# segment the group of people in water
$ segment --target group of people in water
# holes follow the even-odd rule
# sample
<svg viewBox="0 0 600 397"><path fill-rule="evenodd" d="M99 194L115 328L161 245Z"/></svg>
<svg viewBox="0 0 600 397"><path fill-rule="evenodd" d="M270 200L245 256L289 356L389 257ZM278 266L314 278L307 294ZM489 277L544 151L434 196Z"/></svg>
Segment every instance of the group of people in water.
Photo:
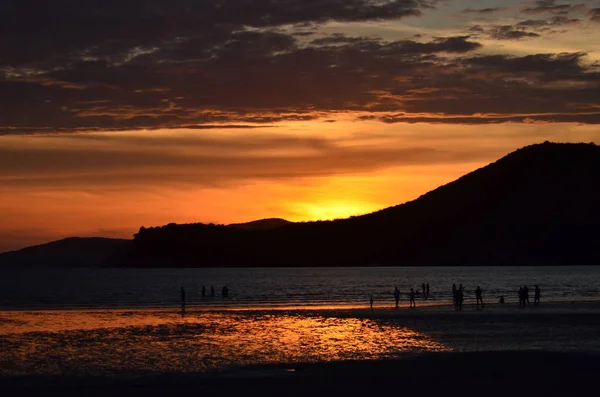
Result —
<svg viewBox="0 0 600 397"><path fill-rule="evenodd" d="M411 288L411 290L408 297L409 297L410 307L416 307L416 296L421 296L425 299L428 299L430 292L429 283L424 283L420 286L422 286L422 290ZM394 307L399 308L400 296L401 296L400 291L397 286L395 286L394 293L394 297L396 306ZM370 297L370 307L373 308L374 299L372 294Z"/></svg>
<svg viewBox="0 0 600 397"><path fill-rule="evenodd" d="M421 284L422 290L411 288L408 296L410 308L416 307L416 296L420 296L424 299L428 299L430 295L430 291L429 282ZM456 284L452 284L452 297L454 309L458 312L462 310L464 299L464 287L461 283L457 288ZM520 287L518 292L519 302L519 307L522 308L530 304L529 299L529 288L525 285ZM479 310L484 308L483 295L483 291L479 285L474 291L476 300L476 308ZM186 291L182 286L180 290L181 298L181 307L182 315L185 315L186 299ZM534 305L536 306L540 303L541 291L538 285L535 285L534 292ZM401 293L397 286L394 287L394 293L395 307L399 308ZM229 298L229 288L223 285L221 293L222 298ZM202 286L200 294L203 299L207 294L206 286ZM214 286L210 286L210 297L215 297L215 291ZM370 297L370 307L373 308L374 301L373 294ZM499 303L504 305L505 301L504 296L500 296Z"/></svg>
<svg viewBox="0 0 600 397"><path fill-rule="evenodd" d="M456 284L452 284L452 298L454 309L457 311L461 311L463 306L465 294L465 288L461 283L457 288ZM429 298L430 292L429 283L422 283L422 290L411 288L408 296L409 302L409 307L416 307L416 296L420 295L425 299ZM522 308L529 304L529 289L527 286L519 287L518 297L519 295L519 307ZM483 295L482 287L478 286L474 291L476 302L476 308L479 310L484 308ZM399 308L401 293L397 286L395 286L393 296L394 294L395 307ZM538 305L540 301L541 291L538 285L535 285L534 294L534 305ZM370 297L370 307L373 308L374 301L373 294ZM499 303L504 305L505 301L504 296L500 296Z"/></svg>
<svg viewBox="0 0 600 397"><path fill-rule="evenodd" d="M453 304L456 311L461 311L463 306L464 298L464 287L461 283L457 289L456 284L453 284L452 289ZM476 299L476 306L477 310L484 309L483 295L483 291L480 286L478 286L474 291Z"/></svg>
<svg viewBox="0 0 600 397"><path fill-rule="evenodd" d="M183 316L185 314L186 302L186 292L183 286L180 288L181 304L181 310ZM222 289L221 294L222 298L228 298L229 296L229 290L227 286L223 286ZM201 297L205 299L207 292L206 287L203 285L201 289ZM216 296L214 286L211 285L210 290L210 297L214 297Z"/></svg>
<svg viewBox="0 0 600 397"><path fill-rule="evenodd" d="M529 297L529 289L526 285L524 286L519 288L518 294L519 302L519 306L520 308L524 308L525 306L530 304ZM536 306L539 304L540 300L541 290L538 285L535 285L534 292L534 305Z"/></svg>

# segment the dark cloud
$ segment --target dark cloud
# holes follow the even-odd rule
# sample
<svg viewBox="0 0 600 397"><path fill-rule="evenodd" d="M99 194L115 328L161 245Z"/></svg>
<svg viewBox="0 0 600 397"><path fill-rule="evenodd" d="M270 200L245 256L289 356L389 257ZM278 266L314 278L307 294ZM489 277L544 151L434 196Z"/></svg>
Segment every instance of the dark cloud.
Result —
<svg viewBox="0 0 600 397"><path fill-rule="evenodd" d="M136 80L135 74L145 70L134 67L124 74L118 90L103 87L118 83L109 67L94 69L94 74L78 73L71 78L69 73L59 76L65 83L86 85L97 82L101 88L84 90L59 88L55 85L42 85L23 82L4 82L6 86L18 84L56 96L69 91L73 97L63 99L58 105L43 103L49 109L44 118L27 119L31 112L19 112L20 105L0 115L5 123L29 131L36 131L36 125L22 126L27 122L52 119L55 110L63 117L53 119L55 125L65 129L118 129L193 126L209 123L272 123L285 120L309 120L327 117L330 113L350 111L406 112L405 121L412 122L418 120L410 115L432 113L435 117L422 117L420 121L454 122L458 120L483 123L522 120L528 117L513 114L547 114L546 119L551 119L553 114L562 114L558 119L585 122L595 122L594 116L589 114L598 105L597 88L600 83L600 75L593 66L584 62L585 53L559 54L541 54L519 57L502 55L486 56L468 56L463 47L477 48L464 37L437 39L427 43L405 41L388 43L366 39L331 47L305 48L292 47L282 54L272 55L261 46L257 46L258 58L247 52L245 62L229 56L216 58L205 62L200 70L195 65L176 69L180 74L168 72L170 65L161 65L154 74L165 79L145 83L145 79ZM481 113L499 114L496 118L471 117ZM0 90L0 98L5 94L7 103L11 95L7 90ZM111 95L108 103L97 99ZM444 53L463 55L444 57ZM166 92L155 87L170 87ZM40 106L36 115L47 108ZM275 40L278 46L285 41Z"/></svg>
<svg viewBox="0 0 600 397"><path fill-rule="evenodd" d="M491 29L488 33L491 38L498 40L518 40L526 38L535 38L541 36L538 34L533 32L529 32L522 30L514 30L513 26L507 25L499 26Z"/></svg>
<svg viewBox="0 0 600 397"><path fill-rule="evenodd" d="M391 42L376 38L335 34L319 36L312 41L297 33L318 33L314 26L327 21L346 22L401 18L418 14L435 3L415 0L376 1L364 0L231 0L198 2L190 0L119 1L107 0L92 6L83 1L38 2L7 1L0 16L0 48L6 49L0 58L0 130L7 134L16 133L171 128L206 128L201 125L266 124L289 120L331 119L331 113L352 111L437 113L458 116L487 112L509 114L547 111L578 114L569 104L595 105L598 98L592 94L598 81L592 66L584 66L583 54L481 57L470 54L481 48L474 35L491 35L504 40L536 37L539 26L529 20L520 26L472 27L472 36L440 37L427 41L421 38ZM566 24L570 19L556 14L546 24Z"/></svg>
<svg viewBox="0 0 600 397"><path fill-rule="evenodd" d="M514 74L516 77L525 73L534 73L548 81L553 80L574 78L586 78L586 67L582 65L582 59L587 55L584 53L564 53L562 54L540 54L517 57L503 55L481 56L467 59L463 61L472 68L476 68L482 71L494 73L499 72ZM589 74L595 78L600 77L598 74Z"/></svg>
<svg viewBox="0 0 600 397"><path fill-rule="evenodd" d="M369 0L240 0L199 1L189 0L106 0L99 2L67 0L48 1L42 0L3 0L3 11L0 15L0 48L4 48L0 65L36 64L41 67L83 58L92 59L106 59L112 62L118 62L129 58L137 52L151 51L156 48L175 47L187 41L201 38L205 44L219 44L232 32L239 31L245 27L266 28L288 24L312 24L330 21L351 22L374 20L396 19L421 15L421 10L432 7L432 2L425 0L386 0L374 2Z"/></svg>
<svg viewBox="0 0 600 397"><path fill-rule="evenodd" d="M571 18L564 16L554 16L549 19L545 20L534 20L530 19L526 20L520 22L515 25L518 29L527 28L532 29L540 31L546 31L552 28L565 26L570 25L578 24L581 20L577 18Z"/></svg>
<svg viewBox="0 0 600 397"><path fill-rule="evenodd" d="M73 132L88 133L98 132L121 131L124 129L120 128L85 128L81 129L71 128L67 129L63 128L48 127L44 128L29 128L9 127L11 128L0 129L0 136L4 135L25 134L37 135L46 133L57 134ZM251 129L274 128L274 125L246 124L203 124L199 125L177 125L176 128L183 130L197 130L240 129ZM152 131L162 129L165 127L152 126L147 127L131 127L126 130L133 131Z"/></svg>
<svg viewBox="0 0 600 397"><path fill-rule="evenodd" d="M313 45L325 46L329 45L346 44L352 44L372 41L376 42L381 40L372 38L364 37L349 37L343 34L335 33L329 36L316 39L310 42Z"/></svg>
<svg viewBox="0 0 600 397"><path fill-rule="evenodd" d="M538 0L534 2L534 6L530 7L523 8L521 11L524 13L532 14L545 13L550 13L554 14L563 15L569 14L569 12L582 9L587 6L584 4L557 4L556 0Z"/></svg>
<svg viewBox="0 0 600 397"><path fill-rule="evenodd" d="M449 53L465 53L473 51L482 47L481 44L473 41L469 41L469 36L455 36L457 37L441 38L437 38L433 41L428 43L420 43L413 41L400 41L393 44L402 52L406 53L427 54L431 54L444 52Z"/></svg>
<svg viewBox="0 0 600 397"><path fill-rule="evenodd" d="M0 114L0 124L8 131L31 128L114 129L169 127L206 123L265 123L286 120L307 120L315 118L315 112L360 109L374 99L370 91L382 84L374 73L391 73L413 70L429 63L439 53L461 54L479 48L480 44L463 37L438 38L424 43L414 41L382 42L364 38L333 37L333 41L344 41L344 45L321 48L299 48L292 36L270 31L245 31L234 33L227 42L207 54L197 53L197 46L181 46L159 54L152 54L115 67L106 61L84 61L72 64L69 68L48 71L41 76L25 74L0 82L0 100L9 111ZM37 117L31 117L33 108Z"/></svg>
<svg viewBox="0 0 600 397"><path fill-rule="evenodd" d="M511 115L494 115L464 116L424 117L412 117L405 114L395 115L369 116L361 116L360 120L378 120L382 122L390 124L399 123L405 123L414 124L418 123L443 124L499 124L512 122L513 123L539 124L560 123L577 123L600 124L600 113L591 113L587 114L533 114Z"/></svg>
<svg viewBox="0 0 600 397"><path fill-rule="evenodd" d="M541 36L540 33L557 33L556 28L572 25L576 25L582 21L577 18L572 18L562 15L557 15L544 19L529 19L521 21L513 25L492 25L488 26L476 25L473 26L467 31L475 37L483 37L498 40L516 40L536 38Z"/></svg>
<svg viewBox="0 0 600 397"><path fill-rule="evenodd" d="M468 8L462 11L462 13L467 14L490 14L502 11L504 11L508 8L504 7L496 7L494 8L474 9Z"/></svg>
<svg viewBox="0 0 600 397"><path fill-rule="evenodd" d="M480 25L474 25L468 29L469 33L475 33L473 34L484 33L486 30Z"/></svg>

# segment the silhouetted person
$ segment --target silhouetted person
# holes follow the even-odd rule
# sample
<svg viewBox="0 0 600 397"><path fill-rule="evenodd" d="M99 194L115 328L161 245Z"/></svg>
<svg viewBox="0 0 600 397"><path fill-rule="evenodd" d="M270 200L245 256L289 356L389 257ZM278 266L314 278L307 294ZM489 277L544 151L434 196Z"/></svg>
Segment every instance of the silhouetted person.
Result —
<svg viewBox="0 0 600 397"><path fill-rule="evenodd" d="M505 302L504 296L500 296L499 302L500 304L504 304Z"/></svg>
<svg viewBox="0 0 600 397"><path fill-rule="evenodd" d="M464 286L461 284L460 283L457 292L458 309L459 311L462 310L462 306L464 301Z"/></svg>
<svg viewBox="0 0 600 397"><path fill-rule="evenodd" d="M183 287L180 288L181 302L181 313L183 317L185 314L186 296L186 295L185 291Z"/></svg>
<svg viewBox="0 0 600 397"><path fill-rule="evenodd" d="M426 291L426 287L425 283L422 283L423 298L424 296L425 300L427 298Z"/></svg>
<svg viewBox="0 0 600 397"><path fill-rule="evenodd" d="M519 307L522 308L524 307L524 296L523 287L520 287L518 292L519 302Z"/></svg>
<svg viewBox="0 0 600 397"><path fill-rule="evenodd" d="M527 286L526 285L523 287L524 301L524 306L526 301L526 305L527 304L531 303L529 301L529 290Z"/></svg>
<svg viewBox="0 0 600 397"><path fill-rule="evenodd" d="M206 289L204 285L203 284L201 291L201 296L204 298L206 294Z"/></svg>
<svg viewBox="0 0 600 397"><path fill-rule="evenodd" d="M476 297L476 305L477 309L479 309L479 305L481 302L481 307L483 310L484 306L482 298L482 290L479 285L477 288L475 291Z"/></svg>
<svg viewBox="0 0 600 397"><path fill-rule="evenodd" d="M416 307L415 297L415 293L413 288L411 288L410 295L409 294L410 303L410 307Z"/></svg>
<svg viewBox="0 0 600 397"><path fill-rule="evenodd" d="M370 295L370 308L373 309L373 304L374 302L373 295Z"/></svg>
<svg viewBox="0 0 600 397"><path fill-rule="evenodd" d="M400 292L396 285L394 292L395 303L395 307L397 308L399 307L400 293Z"/></svg>
<svg viewBox="0 0 600 397"><path fill-rule="evenodd" d="M222 289L222 296L223 298L227 298L228 296L228 289L225 285Z"/></svg>
<svg viewBox="0 0 600 397"><path fill-rule="evenodd" d="M215 293L214 286L211 285L211 297L215 297Z"/></svg>
<svg viewBox="0 0 600 397"><path fill-rule="evenodd" d="M426 283L426 297L428 298L430 294L429 283Z"/></svg>
<svg viewBox="0 0 600 397"><path fill-rule="evenodd" d="M537 306L540 302L541 290L538 285L535 285L534 294L534 305L536 305Z"/></svg>
<svg viewBox="0 0 600 397"><path fill-rule="evenodd" d="M464 300L464 290L459 288L457 291L457 302L458 310L461 311L462 311L462 307Z"/></svg>
<svg viewBox="0 0 600 397"><path fill-rule="evenodd" d="M458 292L455 284L453 284L452 287L452 295L453 303L455 310L458 310Z"/></svg>

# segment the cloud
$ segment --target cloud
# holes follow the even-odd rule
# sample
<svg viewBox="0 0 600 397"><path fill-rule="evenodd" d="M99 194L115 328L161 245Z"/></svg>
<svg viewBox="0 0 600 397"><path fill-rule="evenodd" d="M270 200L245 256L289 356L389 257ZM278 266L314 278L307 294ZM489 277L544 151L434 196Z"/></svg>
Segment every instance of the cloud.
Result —
<svg viewBox="0 0 600 397"><path fill-rule="evenodd" d="M333 35L312 40L311 43L312 45L323 46L329 45L348 44L352 44L370 42L376 42L380 41L379 39L366 37L349 37L343 34L338 33L331 34Z"/></svg>
<svg viewBox="0 0 600 397"><path fill-rule="evenodd" d="M556 0L538 0L534 2L534 7L527 7L522 9L521 12L529 14L548 13L563 15L569 14L569 12L579 10L587 6L584 4L556 4Z"/></svg>
<svg viewBox="0 0 600 397"><path fill-rule="evenodd" d="M392 41L377 37L319 29L320 24L333 21L344 23L387 20L416 16L437 4L432 1L309 0L209 1L176 0L170 3L108 0L91 7L89 2L70 2L71 8L40 1L36 13L15 0L2 5L7 12L0 14L0 42L5 50L0 62L0 134L133 130L167 128L209 128L221 125L260 125L299 120L332 119L336 113L359 112L415 112L414 117L430 113L451 115L538 113L547 105L551 112L581 114L569 105L576 102L589 106L598 102L590 93L597 88L597 71L584 62L583 54L534 54L528 58L503 55L491 59L476 55L486 50L477 37L511 40L535 38L546 28L573 23L577 19L553 14L542 23L533 18L514 25L472 27L469 36L423 37ZM535 63L541 68L521 74L515 64ZM551 7L553 3L543 2L536 7ZM560 72L569 65L572 75ZM298 37L298 32L312 34Z"/></svg>
<svg viewBox="0 0 600 397"><path fill-rule="evenodd" d="M102 83L100 88L85 90L69 90L70 97L59 101L56 97L68 90L52 86L31 84L28 89L53 94L58 104L45 103L34 111L38 115L47 110L45 117L31 117L32 111L22 112L20 106L11 107L20 99L10 95L10 89L0 90L0 100L4 99L10 111L0 114L0 122L13 127L5 129L5 133L68 131L95 130L176 128L237 123L244 125L277 123L281 121L326 119L339 112L405 112L426 121L431 113L436 122L445 122L438 115L446 115L450 124L455 116L470 116L481 113L503 114L508 121L511 114L529 113L570 114L573 122L593 122L593 118L582 113L582 109L597 104L597 90L600 84L600 75L593 65L585 62L586 53L540 54L518 57L503 55L474 55L468 50L479 47L478 43L461 36L450 38L439 38L425 43L413 41L385 42L368 39L347 41L338 45L301 48L292 45L290 51L271 56L263 45L258 45L260 57L246 51L247 62L227 56L223 58L218 56L199 67L195 65L169 72L170 64L159 64L155 73L165 80L136 80L137 68L120 70L123 75L117 80L111 70L90 69L94 72L47 76L79 84ZM163 86L170 87L168 93L150 88ZM118 90L103 88L120 82ZM3 82L5 87L26 82ZM467 120L486 122L482 117ZM58 108L60 117L51 114ZM53 127L36 122L48 123L49 118ZM285 41L276 40L278 46Z"/></svg>
<svg viewBox="0 0 600 397"><path fill-rule="evenodd" d="M110 188L142 188L146 186L191 185L197 188L219 186L238 181L327 176L372 171L395 166L423 164L454 163L482 156L474 151L447 152L424 147L406 147L392 143L384 146L368 144L368 137L335 139L310 136L266 135L241 133L231 137L221 136L174 135L165 136L94 134L42 137L33 145L24 145L24 140L0 147L0 184L4 189L33 187L37 189L74 187L80 190Z"/></svg>
<svg viewBox="0 0 600 397"><path fill-rule="evenodd" d="M150 53L188 41L202 38L207 44L220 42L226 36L245 27L264 28L293 24L313 24L331 21L344 22L357 22L375 20L390 20L420 15L423 9L431 8L435 2L424 0L386 0L374 2L367 0L259 0L251 1L239 0L201 1L185 0L159 1L131 0L124 2L113 0L97 2L61 0L50 2L39 0L24 1L18 0L4 0L0 23L3 27L0 39L8 51L4 51L1 64L35 63L41 66L76 59L101 59L113 62L122 62Z"/></svg>
<svg viewBox="0 0 600 397"><path fill-rule="evenodd" d="M533 38L540 37L540 35L536 33L532 32L528 32L523 30L514 30L513 26L507 25L499 26L491 29L488 33L491 38L498 40L518 40L526 38Z"/></svg>
<svg viewBox="0 0 600 397"><path fill-rule="evenodd" d="M590 12L591 20L595 22L600 22L600 8L594 8L593 10L592 8Z"/></svg>
<svg viewBox="0 0 600 397"><path fill-rule="evenodd" d="M495 8L474 9L468 8L462 11L463 14L490 14L507 10L507 8L505 7L493 7Z"/></svg>
<svg viewBox="0 0 600 397"><path fill-rule="evenodd" d="M373 115L365 116L359 116L359 120L378 120L382 122L390 124L399 123L405 123L414 124L418 123L441 124L471 124L475 125L484 124L520 123L531 124L566 123L577 123L600 124L600 112L590 112L588 113L564 114L557 113L519 114L504 115L500 114L478 114L470 116L449 116L444 114L437 117L429 116L417 116L405 114L386 114L377 116Z"/></svg>
<svg viewBox="0 0 600 397"><path fill-rule="evenodd" d="M558 28L562 28L579 24L581 20L577 18L573 18L562 15L557 15L542 19L529 19L521 21L513 25L486 25L488 26L477 25L471 26L467 31L475 38L485 38L497 40L518 40L536 38L541 36L541 33L556 33Z"/></svg>
<svg viewBox="0 0 600 397"><path fill-rule="evenodd" d="M571 18L564 16L554 16L546 20L534 20L530 19L522 21L516 24L515 27L519 29L525 28L532 29L540 31L547 31L552 28L578 24L582 21L577 18Z"/></svg>
<svg viewBox="0 0 600 397"><path fill-rule="evenodd" d="M321 112L359 109L369 104L374 96L369 92L380 87L372 73L400 73L427 65L438 54L463 54L481 47L479 43L469 40L467 36L437 38L429 42L410 41L385 42L364 38L332 37L333 41L343 43L334 47L299 47L292 36L270 31L237 33L226 43L199 60L193 59L196 46L186 46L173 49L167 54L152 54L151 58L138 59L128 64L115 67L104 61L85 61L72 64L70 68L46 72L43 80L25 74L0 81L0 101L8 111L0 113L0 123L6 133L26 130L73 129L126 129L170 127L208 123L265 123L289 120L313 119Z"/></svg>

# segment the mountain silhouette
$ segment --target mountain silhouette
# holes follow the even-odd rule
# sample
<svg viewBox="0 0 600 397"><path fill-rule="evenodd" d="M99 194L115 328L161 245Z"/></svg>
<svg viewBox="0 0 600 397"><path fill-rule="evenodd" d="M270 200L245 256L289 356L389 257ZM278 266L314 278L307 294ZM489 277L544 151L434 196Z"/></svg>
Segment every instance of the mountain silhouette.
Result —
<svg viewBox="0 0 600 397"><path fill-rule="evenodd" d="M85 238L75 237L60 240L40 245L28 247L20 250L0 254L0 267L99 267L106 266L120 260L125 251L130 247L131 240L94 237Z"/></svg>
<svg viewBox="0 0 600 397"><path fill-rule="evenodd" d="M90 239L68 239L0 255L0 265L23 265L161 267L325 266L492 265L600 265L600 156L600 147L593 144L559 144L546 142L521 148L497 161L423 195L416 200L368 214L339 220L295 223L276 218L231 225L201 224L170 224L159 227L141 228L132 240Z"/></svg>
<svg viewBox="0 0 600 397"><path fill-rule="evenodd" d="M598 264L600 260L599 230L600 222L600 148L593 144L559 144L547 142L522 148L493 163L434 190L413 201L369 214L341 220L283 224L275 229L231 228L222 225L188 224L139 229L124 263L129 266L320 266L393 265L571 265Z"/></svg>
<svg viewBox="0 0 600 397"><path fill-rule="evenodd" d="M245 223L231 224L227 227L234 228L250 230L265 230L274 229L283 226L291 224L292 222L279 218L268 218L249 222Z"/></svg>

